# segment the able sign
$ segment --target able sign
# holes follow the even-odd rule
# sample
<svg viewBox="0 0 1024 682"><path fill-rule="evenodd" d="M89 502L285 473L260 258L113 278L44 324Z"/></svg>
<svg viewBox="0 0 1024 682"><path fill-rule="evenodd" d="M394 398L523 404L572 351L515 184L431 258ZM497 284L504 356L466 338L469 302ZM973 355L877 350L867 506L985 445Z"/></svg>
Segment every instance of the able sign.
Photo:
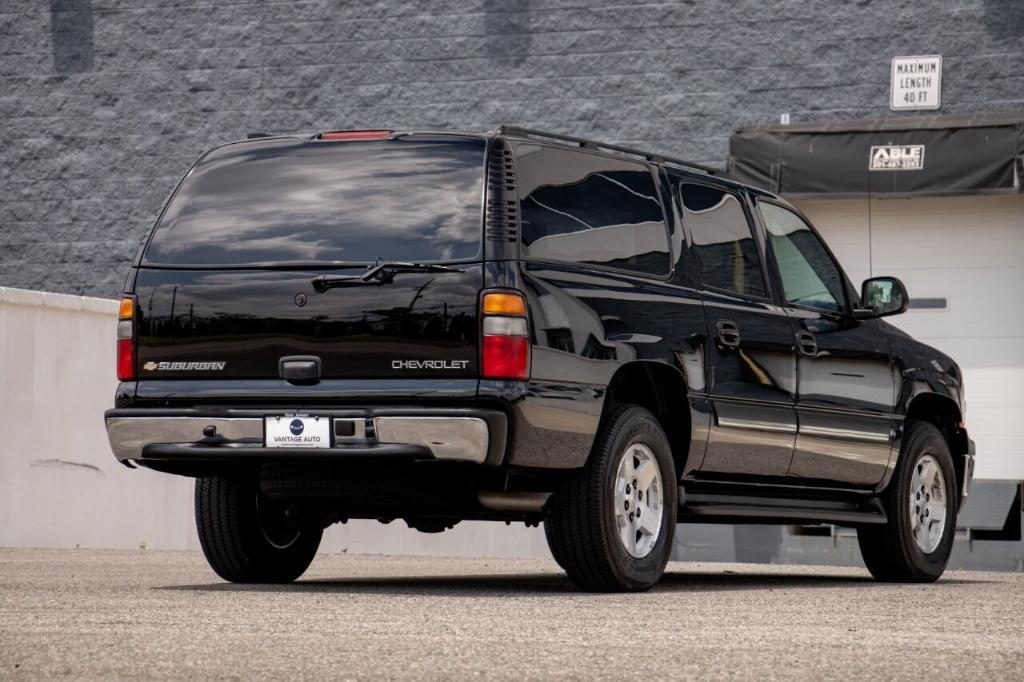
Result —
<svg viewBox="0 0 1024 682"><path fill-rule="evenodd" d="M871 146L869 158L869 171L876 171L923 170L925 145L886 145L884 146Z"/></svg>
<svg viewBox="0 0 1024 682"><path fill-rule="evenodd" d="M904 110L934 110L939 108L941 103L941 91L942 59L940 55L927 56L897 57L892 58L890 108L895 111Z"/></svg>

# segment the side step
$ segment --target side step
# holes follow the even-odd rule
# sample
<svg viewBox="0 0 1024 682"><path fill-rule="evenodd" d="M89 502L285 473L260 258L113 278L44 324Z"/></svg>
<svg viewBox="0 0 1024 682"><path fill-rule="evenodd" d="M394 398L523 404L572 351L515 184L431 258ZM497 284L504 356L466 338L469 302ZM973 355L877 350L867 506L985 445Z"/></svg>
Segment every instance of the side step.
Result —
<svg viewBox="0 0 1024 682"><path fill-rule="evenodd" d="M745 496L701 493L686 493L681 486L679 492L680 507L678 517L680 521L707 523L814 524L825 523L844 525L885 524L888 519L880 501L873 497L859 502Z"/></svg>

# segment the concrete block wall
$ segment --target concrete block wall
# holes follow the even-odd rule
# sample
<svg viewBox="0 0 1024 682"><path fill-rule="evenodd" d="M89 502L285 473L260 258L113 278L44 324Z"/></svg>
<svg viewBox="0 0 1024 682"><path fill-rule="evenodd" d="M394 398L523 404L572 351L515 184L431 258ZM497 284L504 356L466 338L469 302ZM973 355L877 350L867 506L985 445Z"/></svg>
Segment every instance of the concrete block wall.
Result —
<svg viewBox="0 0 1024 682"><path fill-rule="evenodd" d="M778 121L783 112L798 120L888 115L889 60L895 55L942 54L944 61L942 114L1024 108L1024 4L1019 0L910 1L906 0L717 0L629 3L618 0L432 0L398 1L288 0L2 0L0 16L0 285L114 298L119 293L126 266L178 178L206 147L256 131L282 132L364 127L490 129L500 123L514 123L637 145L715 165L724 165L728 135L737 125Z"/></svg>

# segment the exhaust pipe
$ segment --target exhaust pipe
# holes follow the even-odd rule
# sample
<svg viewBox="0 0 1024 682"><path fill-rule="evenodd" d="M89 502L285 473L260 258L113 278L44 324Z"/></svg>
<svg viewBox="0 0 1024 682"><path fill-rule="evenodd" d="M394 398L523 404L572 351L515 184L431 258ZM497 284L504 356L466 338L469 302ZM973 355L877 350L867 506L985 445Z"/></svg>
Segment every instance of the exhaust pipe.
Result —
<svg viewBox="0 0 1024 682"><path fill-rule="evenodd" d="M490 509L500 511L525 512L541 512L552 493L548 492L502 492L481 490L478 495L480 504Z"/></svg>

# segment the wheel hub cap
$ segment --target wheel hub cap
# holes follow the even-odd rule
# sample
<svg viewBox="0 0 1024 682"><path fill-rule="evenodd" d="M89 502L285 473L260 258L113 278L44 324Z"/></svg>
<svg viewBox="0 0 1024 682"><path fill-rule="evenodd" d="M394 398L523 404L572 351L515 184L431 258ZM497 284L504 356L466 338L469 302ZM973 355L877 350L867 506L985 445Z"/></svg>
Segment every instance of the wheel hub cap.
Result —
<svg viewBox="0 0 1024 682"><path fill-rule="evenodd" d="M658 540L662 524L662 513L663 491L660 471L655 455L648 446L641 444L631 444L620 460L615 480L613 502L619 539L625 550L634 558L642 558L651 552Z"/></svg>
<svg viewBox="0 0 1024 682"><path fill-rule="evenodd" d="M946 488L943 474L936 459L930 455L925 455L918 462L911 477L908 501L912 535L917 546L926 554L934 551L941 541L946 523Z"/></svg>

